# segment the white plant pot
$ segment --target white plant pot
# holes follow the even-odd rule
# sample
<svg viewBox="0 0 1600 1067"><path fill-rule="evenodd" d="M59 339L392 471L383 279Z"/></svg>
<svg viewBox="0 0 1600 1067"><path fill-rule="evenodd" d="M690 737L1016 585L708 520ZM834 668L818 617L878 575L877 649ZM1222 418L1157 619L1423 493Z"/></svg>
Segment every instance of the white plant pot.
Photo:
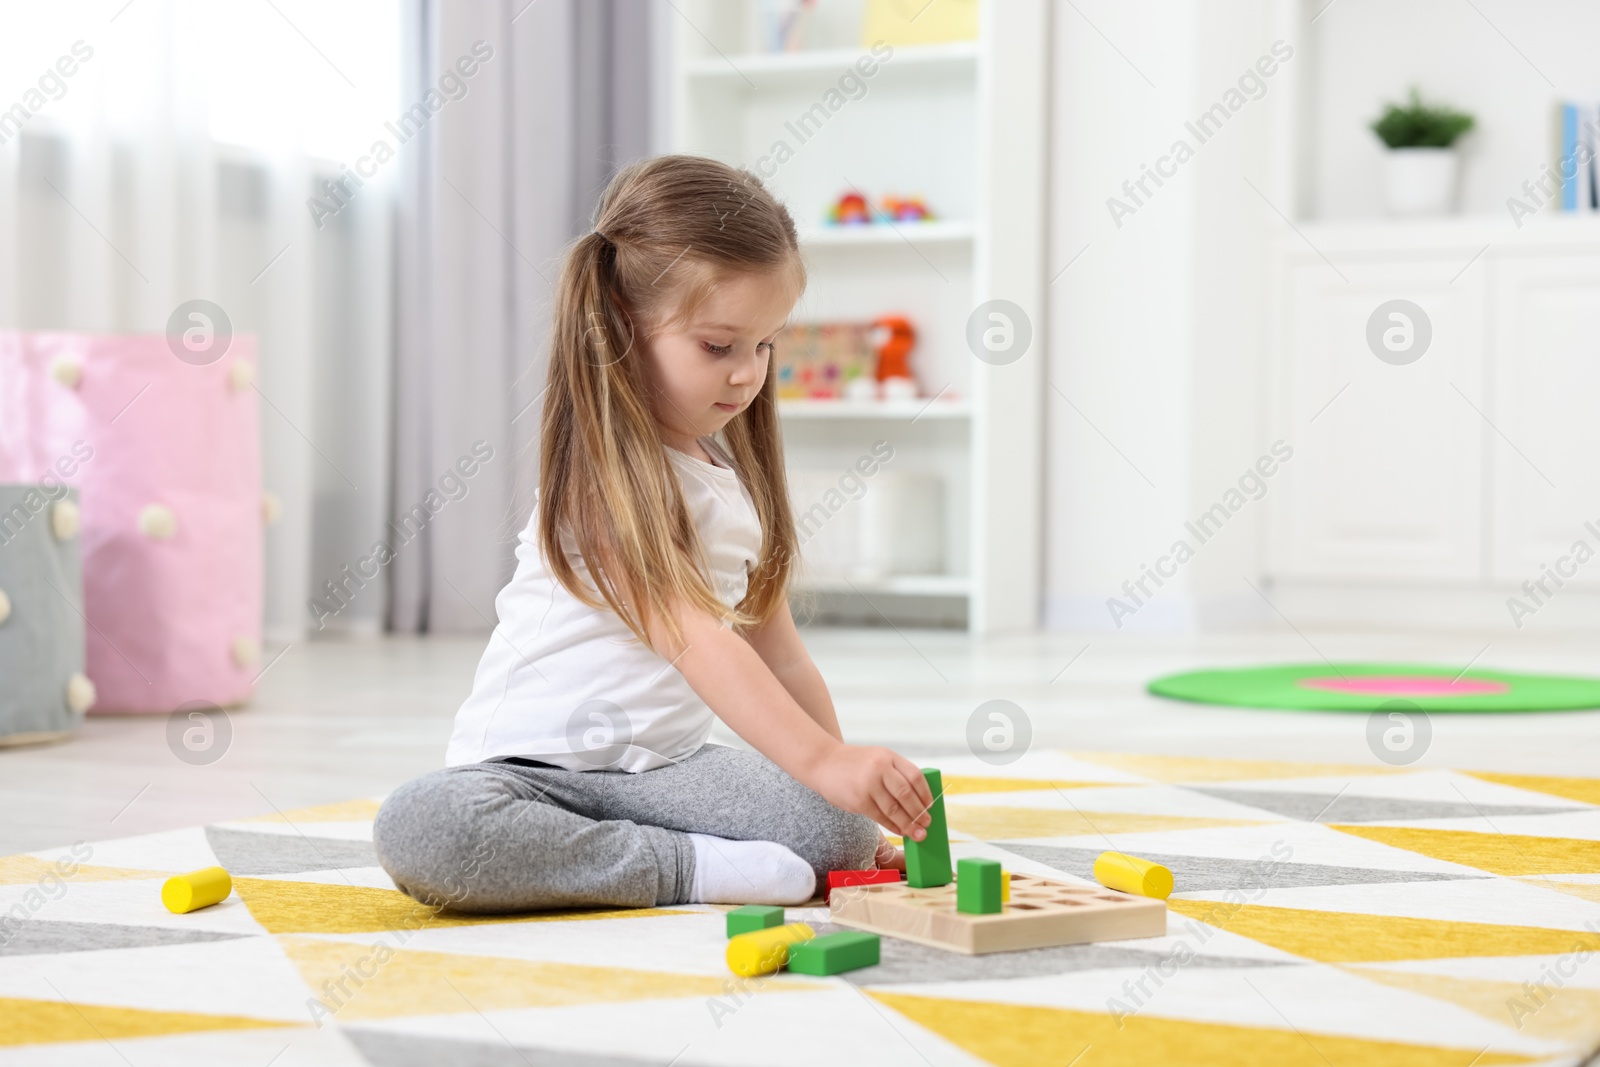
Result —
<svg viewBox="0 0 1600 1067"><path fill-rule="evenodd" d="M1385 150L1385 202L1389 215L1403 217L1430 216L1450 214L1455 212L1459 165L1459 157L1455 148L1414 147Z"/></svg>

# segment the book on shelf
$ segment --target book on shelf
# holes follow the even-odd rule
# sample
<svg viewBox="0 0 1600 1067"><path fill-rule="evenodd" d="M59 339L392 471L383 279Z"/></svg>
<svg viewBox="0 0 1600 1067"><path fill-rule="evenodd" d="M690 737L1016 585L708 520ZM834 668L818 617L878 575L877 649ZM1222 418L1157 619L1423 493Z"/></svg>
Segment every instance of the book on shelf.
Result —
<svg viewBox="0 0 1600 1067"><path fill-rule="evenodd" d="M1600 106L1567 101L1559 107L1558 135L1559 141L1557 174L1560 182L1562 211L1571 213L1600 211L1600 149Z"/></svg>

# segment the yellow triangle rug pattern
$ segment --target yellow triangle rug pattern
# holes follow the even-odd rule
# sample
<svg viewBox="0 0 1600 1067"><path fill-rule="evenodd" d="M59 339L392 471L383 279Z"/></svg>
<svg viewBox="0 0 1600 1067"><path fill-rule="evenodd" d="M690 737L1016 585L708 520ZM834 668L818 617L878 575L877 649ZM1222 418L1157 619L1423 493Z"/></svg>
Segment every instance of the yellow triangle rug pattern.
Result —
<svg viewBox="0 0 1600 1067"><path fill-rule="evenodd" d="M1184 899L1168 899L1169 910L1305 958L1330 963L1350 963L1466 957L1499 957L1600 951L1600 934L1581 930L1450 921L1350 912L1340 912Z"/></svg>
<svg viewBox="0 0 1600 1067"><path fill-rule="evenodd" d="M1534 1062L1530 1057L1485 1053L1480 1049L1433 1047L1300 1031L1197 1022L1139 1014L1119 1018L1103 1013L874 991L872 998L997 1067L1038 1067L1041 1063L1080 1067L1127 1067L1131 1064L1227 1064L1233 1067L1326 1067L1330 1064L1371 1064L1392 1067L1481 1067Z"/></svg>
<svg viewBox="0 0 1600 1067"><path fill-rule="evenodd" d="M1488 1020L1537 1038L1555 1041L1580 1041L1593 1032L1594 1020L1600 1019L1600 990L1564 984L1545 967L1542 982L1531 982L1526 986L1519 982L1455 977L1366 965L1348 968L1350 972L1368 980L1459 1005Z"/></svg>
<svg viewBox="0 0 1600 1067"><path fill-rule="evenodd" d="M1498 833L1493 831L1444 830L1425 828L1361 825L1334 825L1333 829L1408 851L1502 875L1512 876L1600 873L1600 841Z"/></svg>
<svg viewBox="0 0 1600 1067"><path fill-rule="evenodd" d="M1275 761L1093 752L1071 752L1072 756L1083 761L1115 769L1163 783L1204 783L1302 778L1365 776L1411 773L1405 769L1376 765L1327 764Z"/></svg>
<svg viewBox="0 0 1600 1067"><path fill-rule="evenodd" d="M576 920L629 919L691 912L659 908L566 910L518 915L477 915L456 913L427 906L398 891L361 886L253 878L234 879L234 888L255 918L270 934L299 933L346 934L402 930L417 930L488 924L555 922Z"/></svg>
<svg viewBox="0 0 1600 1067"><path fill-rule="evenodd" d="M885 936L878 964L826 979L786 971L753 980L732 975L725 962L727 905L682 905L479 916L429 908L398 891L379 866L328 869L312 849L276 849L265 873L233 872L235 900L179 916L161 906L160 885L174 856L245 830L244 821L92 844L73 877L60 878L48 852L0 858L0 1060L34 1063L198 1063L437 1063L494 1062L758 1063L772 1067L892 1060L1084 1067L1196 1064L1206 1067L1496 1067L1575 1067L1600 1041L1600 885L1600 780L1478 773L1483 794L1519 789L1512 827L1560 827L1564 837L1487 833L1480 818L1423 817L1419 795L1449 790L1441 771L1179 755L1039 752L999 769L962 758L944 765L952 859L993 858L1010 870L1081 881L1091 876L1082 860L1116 844L1170 865L1176 880L1166 936L967 957ZM1329 796L1360 774L1349 791L1373 802L1332 826L1291 804L1212 819L1218 783L1259 781L1267 793ZM254 819L257 831L329 824L343 841L364 841L379 801L362 797ZM784 909L784 919L830 933L828 909L818 900ZM1185 974L1126 1011L1113 1005L1175 965ZM1278 841L1293 842L1281 890L1259 895L1272 880ZM1380 809L1396 817L1361 823L1356 814Z"/></svg>
<svg viewBox="0 0 1600 1067"><path fill-rule="evenodd" d="M428 951L309 938L282 937L279 942L316 994L313 1013L332 1015L344 1022L409 1016L622 1002L630 1000L713 997L727 992L721 977L647 971L613 966L586 965Z"/></svg>
<svg viewBox="0 0 1600 1067"><path fill-rule="evenodd" d="M0 1046L87 1041L225 1030L288 1028L301 1025L246 1017L149 1010L112 1006L0 997Z"/></svg>
<svg viewBox="0 0 1600 1067"><path fill-rule="evenodd" d="M1145 833L1157 831L1179 831L1260 825L1257 821L1201 818L1181 816L1114 812L1083 811L1071 809L1007 807L953 804L946 808L950 828L983 840L995 840Z"/></svg>

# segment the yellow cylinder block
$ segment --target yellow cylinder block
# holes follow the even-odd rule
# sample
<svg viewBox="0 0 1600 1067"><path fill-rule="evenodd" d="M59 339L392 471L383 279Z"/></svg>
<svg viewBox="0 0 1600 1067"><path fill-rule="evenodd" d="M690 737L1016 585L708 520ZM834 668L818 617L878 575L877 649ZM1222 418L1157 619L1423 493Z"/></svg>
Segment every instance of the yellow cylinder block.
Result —
<svg viewBox="0 0 1600 1067"><path fill-rule="evenodd" d="M1107 851L1099 856L1094 865L1094 875L1097 881L1105 887L1127 893L1165 900L1173 890L1174 880L1170 870L1161 865L1119 852Z"/></svg>
<svg viewBox="0 0 1600 1067"><path fill-rule="evenodd" d="M231 877L225 869L219 866L214 866L171 877L163 885L161 893L163 904L173 913L184 914L220 902L230 894L232 887Z"/></svg>
<svg viewBox="0 0 1600 1067"><path fill-rule="evenodd" d="M729 939L726 951L726 960L731 970L737 975L751 977L775 973L787 964L789 945L812 939L815 935L813 928L804 923L792 923L785 925L741 934Z"/></svg>

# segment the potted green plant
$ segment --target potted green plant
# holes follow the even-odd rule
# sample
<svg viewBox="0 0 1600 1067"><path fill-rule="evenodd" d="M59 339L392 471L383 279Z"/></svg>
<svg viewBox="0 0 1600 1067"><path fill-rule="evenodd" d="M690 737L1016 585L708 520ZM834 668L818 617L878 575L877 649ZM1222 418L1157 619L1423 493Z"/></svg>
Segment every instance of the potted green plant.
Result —
<svg viewBox="0 0 1600 1067"><path fill-rule="evenodd" d="M1400 216L1440 215L1454 211L1459 170L1458 138L1475 126L1474 116L1447 107L1424 105L1416 88L1412 87L1406 106L1390 102L1369 128L1385 143L1385 201L1390 214Z"/></svg>

